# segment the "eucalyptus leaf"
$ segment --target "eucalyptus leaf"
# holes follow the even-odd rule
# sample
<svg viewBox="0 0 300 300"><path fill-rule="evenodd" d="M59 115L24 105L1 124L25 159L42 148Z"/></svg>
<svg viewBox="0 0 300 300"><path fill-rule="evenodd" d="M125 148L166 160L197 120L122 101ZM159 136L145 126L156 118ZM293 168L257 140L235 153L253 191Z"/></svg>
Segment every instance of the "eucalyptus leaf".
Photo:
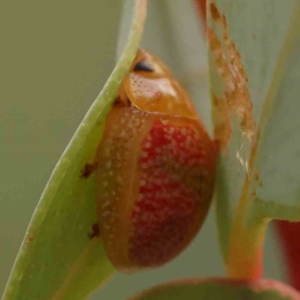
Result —
<svg viewBox="0 0 300 300"><path fill-rule="evenodd" d="M167 283L148 290L134 297L130 298L132 300L163 300L167 299L178 300L194 300L211 299L215 300L222 299L238 300L242 299L253 300L261 300L300 299L299 293L295 290L279 282L272 280L263 280L255 282L232 281L228 279L210 278L212 279L190 279L183 281Z"/></svg>
<svg viewBox="0 0 300 300"><path fill-rule="evenodd" d="M239 218L237 227L254 228L262 224L262 228L273 218L294 221L300 221L300 186L298 178L300 177L300 139L298 135L300 124L297 112L299 108L299 96L300 65L299 60L300 28L299 23L300 5L298 0L282 1L228 1L216 0L208 3L208 26L210 34L209 61L211 88L214 110L216 135L221 145L216 191L217 199L217 223L224 259L228 258L229 244L234 222ZM258 236L264 235L262 232L257 232Z"/></svg>
<svg viewBox="0 0 300 300"><path fill-rule="evenodd" d="M105 253L100 239L91 238L92 226L97 220L95 202L95 181L93 175L87 179L83 177L81 172L87 163L92 163L96 148L101 138L105 123L105 118L117 93L121 80L128 70L134 58L140 42L146 15L146 0L124 0L124 6L125 16L123 17L122 28L130 22L130 30L124 50L115 68L107 82L81 123L68 146L56 166L38 204L28 229L14 266L4 293L3 300L28 299L70 299L75 300L84 298L113 274L114 270Z"/></svg>

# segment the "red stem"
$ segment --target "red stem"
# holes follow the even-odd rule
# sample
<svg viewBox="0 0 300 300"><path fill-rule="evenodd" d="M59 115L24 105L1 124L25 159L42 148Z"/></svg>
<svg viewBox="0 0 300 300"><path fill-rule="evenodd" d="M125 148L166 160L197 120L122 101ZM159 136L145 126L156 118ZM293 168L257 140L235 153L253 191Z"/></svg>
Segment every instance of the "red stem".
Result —
<svg viewBox="0 0 300 300"><path fill-rule="evenodd" d="M299 236L300 232L300 223L292 223L285 221L276 221L276 226L278 233L279 239L281 243L281 247L284 254L287 267L287 271L289 279L293 286L299 290L300 290L300 240Z"/></svg>
<svg viewBox="0 0 300 300"><path fill-rule="evenodd" d="M201 19L206 26L206 0L195 0L196 5L198 8L198 10L200 14Z"/></svg>

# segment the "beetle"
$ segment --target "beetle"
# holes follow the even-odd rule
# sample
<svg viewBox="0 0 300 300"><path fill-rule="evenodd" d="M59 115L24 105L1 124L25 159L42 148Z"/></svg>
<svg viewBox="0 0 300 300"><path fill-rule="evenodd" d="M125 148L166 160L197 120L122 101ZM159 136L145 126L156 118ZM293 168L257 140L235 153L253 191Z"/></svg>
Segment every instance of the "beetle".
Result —
<svg viewBox="0 0 300 300"><path fill-rule="evenodd" d="M100 235L109 258L114 267L122 272L133 272L141 269L158 267L170 261L185 249L198 232L208 212L212 197L214 184L216 159L216 147L198 116L190 98L185 90L173 77L167 66L157 57L144 50L139 50L129 71L122 81L117 98L107 117L104 132L95 155L96 175L96 193Z"/></svg>

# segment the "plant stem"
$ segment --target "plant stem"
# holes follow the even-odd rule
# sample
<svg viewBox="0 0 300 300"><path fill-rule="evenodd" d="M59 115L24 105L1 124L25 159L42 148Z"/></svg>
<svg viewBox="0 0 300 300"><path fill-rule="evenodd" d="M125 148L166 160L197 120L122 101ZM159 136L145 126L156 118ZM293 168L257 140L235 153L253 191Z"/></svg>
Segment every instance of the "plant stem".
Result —
<svg viewBox="0 0 300 300"><path fill-rule="evenodd" d="M255 193L250 193L250 183L253 175L250 171L247 175L238 204L229 239L229 251L227 261L227 275L232 278L246 279L250 280L254 279L258 279L262 277L263 269L263 249L267 225L270 219L259 216L254 216L251 208L252 204L255 200ZM252 154L250 160L252 167L256 151L255 143L252 149Z"/></svg>
<svg viewBox="0 0 300 300"><path fill-rule="evenodd" d="M262 277L263 263L263 246L265 238L265 234L267 226L269 220L265 219L261 219L259 222L249 228L243 229L240 226L233 229L230 240L230 246L227 266L227 270L228 276L232 278L247 279L258 279Z"/></svg>

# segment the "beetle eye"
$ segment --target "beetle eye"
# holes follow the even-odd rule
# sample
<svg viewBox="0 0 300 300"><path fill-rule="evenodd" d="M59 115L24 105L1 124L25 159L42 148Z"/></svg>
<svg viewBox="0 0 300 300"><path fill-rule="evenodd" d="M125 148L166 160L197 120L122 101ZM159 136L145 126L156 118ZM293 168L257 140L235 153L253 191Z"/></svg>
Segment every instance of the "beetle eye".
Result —
<svg viewBox="0 0 300 300"><path fill-rule="evenodd" d="M141 61L139 62L135 65L133 70L135 71L139 71L152 72L154 71L154 69L151 65L144 61Z"/></svg>

